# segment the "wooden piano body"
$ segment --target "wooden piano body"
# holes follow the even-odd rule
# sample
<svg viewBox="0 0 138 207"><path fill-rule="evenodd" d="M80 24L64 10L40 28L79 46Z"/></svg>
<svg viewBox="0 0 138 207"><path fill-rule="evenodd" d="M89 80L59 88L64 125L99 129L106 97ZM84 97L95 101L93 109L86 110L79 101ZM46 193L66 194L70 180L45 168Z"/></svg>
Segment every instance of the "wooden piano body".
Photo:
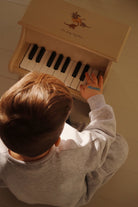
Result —
<svg viewBox="0 0 138 207"><path fill-rule="evenodd" d="M11 60L9 64L9 70L22 76L30 71L27 69L22 67L22 63L30 45L36 44L40 47L45 47L46 51L56 51L56 55L63 54L64 58L70 57L72 61L76 63L79 61L81 61L82 66L89 65L91 69L99 72L103 75L105 84L111 65L113 61L118 61L119 56L128 35L130 27L115 21L91 12L73 5L62 0L32 0L25 14L19 23L22 27L21 37ZM69 89L74 97L81 100L80 94L78 89L73 88L68 84ZM40 73L45 71L41 71L41 66L39 68ZM76 77L74 77L74 82ZM77 76L77 81L79 78ZM33 68L29 70L33 70Z"/></svg>

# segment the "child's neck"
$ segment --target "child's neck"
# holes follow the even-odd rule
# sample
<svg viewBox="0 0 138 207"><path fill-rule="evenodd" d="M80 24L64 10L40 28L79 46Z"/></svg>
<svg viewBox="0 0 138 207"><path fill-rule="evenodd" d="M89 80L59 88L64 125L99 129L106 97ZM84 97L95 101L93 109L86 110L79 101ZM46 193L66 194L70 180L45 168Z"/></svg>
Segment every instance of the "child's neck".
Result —
<svg viewBox="0 0 138 207"><path fill-rule="evenodd" d="M27 162L34 161L38 160L42 158L48 154L50 150L47 151L42 154L35 157L29 157L21 155L10 150L9 149L9 154L14 158L18 160L25 161Z"/></svg>
<svg viewBox="0 0 138 207"><path fill-rule="evenodd" d="M48 150L42 154L38 156L34 157L30 157L24 156L14 152L13 151L9 149L9 154L14 158L18 160L24 161L28 162L38 160L42 158L47 155L50 151L51 149ZM59 138L55 144L55 146L58 146L60 142L61 138L60 140L60 136Z"/></svg>

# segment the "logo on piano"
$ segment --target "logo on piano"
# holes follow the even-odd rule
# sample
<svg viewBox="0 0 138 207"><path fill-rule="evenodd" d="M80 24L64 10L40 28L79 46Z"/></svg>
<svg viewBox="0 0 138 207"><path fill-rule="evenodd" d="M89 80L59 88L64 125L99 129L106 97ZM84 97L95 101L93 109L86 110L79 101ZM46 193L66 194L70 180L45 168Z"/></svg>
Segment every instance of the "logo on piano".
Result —
<svg viewBox="0 0 138 207"><path fill-rule="evenodd" d="M69 28L74 29L77 27L87 28L91 28L85 23L86 20L79 15L78 12L73 12L72 15L72 23L70 23L70 24L65 22L63 23L69 27Z"/></svg>

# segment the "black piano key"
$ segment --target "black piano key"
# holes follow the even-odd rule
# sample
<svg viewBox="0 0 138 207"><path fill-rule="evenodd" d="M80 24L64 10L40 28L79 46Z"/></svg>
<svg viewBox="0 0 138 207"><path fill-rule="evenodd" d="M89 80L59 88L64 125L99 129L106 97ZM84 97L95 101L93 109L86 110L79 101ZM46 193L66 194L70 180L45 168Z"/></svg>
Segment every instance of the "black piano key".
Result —
<svg viewBox="0 0 138 207"><path fill-rule="evenodd" d="M90 67L88 64L86 64L80 77L80 81L84 81L85 77L85 73L88 72L88 71Z"/></svg>
<svg viewBox="0 0 138 207"><path fill-rule="evenodd" d="M82 65L83 64L79 61L76 66L72 74L73 77L76 77L78 73L80 68L81 68Z"/></svg>
<svg viewBox="0 0 138 207"><path fill-rule="evenodd" d="M62 73L65 73L66 70L69 65L69 64L71 60L71 58L69 57L67 57L61 70Z"/></svg>
<svg viewBox="0 0 138 207"><path fill-rule="evenodd" d="M57 70L61 63L63 59L63 55L61 54L60 54L55 64L54 69Z"/></svg>
<svg viewBox="0 0 138 207"><path fill-rule="evenodd" d="M38 47L35 43L34 45L30 52L28 56L28 59L32 60L38 48Z"/></svg>
<svg viewBox="0 0 138 207"><path fill-rule="evenodd" d="M100 76L104 77L104 72L103 71L99 71L97 78L98 78L99 80Z"/></svg>
<svg viewBox="0 0 138 207"><path fill-rule="evenodd" d="M43 56L45 51L46 51L44 47L41 47L40 51L39 52L39 53L36 58L36 62L39 63L41 60Z"/></svg>
<svg viewBox="0 0 138 207"><path fill-rule="evenodd" d="M54 60L56 56L56 52L54 51L53 51L47 63L48 68L49 67L53 64L52 63Z"/></svg>
<svg viewBox="0 0 138 207"><path fill-rule="evenodd" d="M104 76L104 72L103 71L99 71L98 77L99 76Z"/></svg>

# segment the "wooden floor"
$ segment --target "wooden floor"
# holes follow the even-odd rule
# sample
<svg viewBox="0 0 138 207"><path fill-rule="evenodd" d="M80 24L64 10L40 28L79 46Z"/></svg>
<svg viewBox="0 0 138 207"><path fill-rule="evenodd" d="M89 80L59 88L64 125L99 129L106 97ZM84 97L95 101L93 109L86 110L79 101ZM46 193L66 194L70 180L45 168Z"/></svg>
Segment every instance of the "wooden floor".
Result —
<svg viewBox="0 0 138 207"><path fill-rule="evenodd" d="M138 154L138 135L137 131L138 123L138 1L136 0L87 0L83 1L79 0L65 0L80 6L112 18L132 26L132 29L127 42L118 63L113 64L110 74L110 76L104 91L104 94L107 102L113 106L116 115L117 125L117 131L124 135L128 142L130 150L128 158L126 162L116 175L112 179L112 180L99 190L91 201L86 207L137 207L138 205ZM1 63L0 72L0 96L12 85L19 79L15 74L11 74L8 70L8 63L20 36L20 27L17 23L23 15L29 0L0 0L0 65ZM20 202L6 189L0 189L0 207L29 207L29 205ZM39 207L42 205L36 205Z"/></svg>

